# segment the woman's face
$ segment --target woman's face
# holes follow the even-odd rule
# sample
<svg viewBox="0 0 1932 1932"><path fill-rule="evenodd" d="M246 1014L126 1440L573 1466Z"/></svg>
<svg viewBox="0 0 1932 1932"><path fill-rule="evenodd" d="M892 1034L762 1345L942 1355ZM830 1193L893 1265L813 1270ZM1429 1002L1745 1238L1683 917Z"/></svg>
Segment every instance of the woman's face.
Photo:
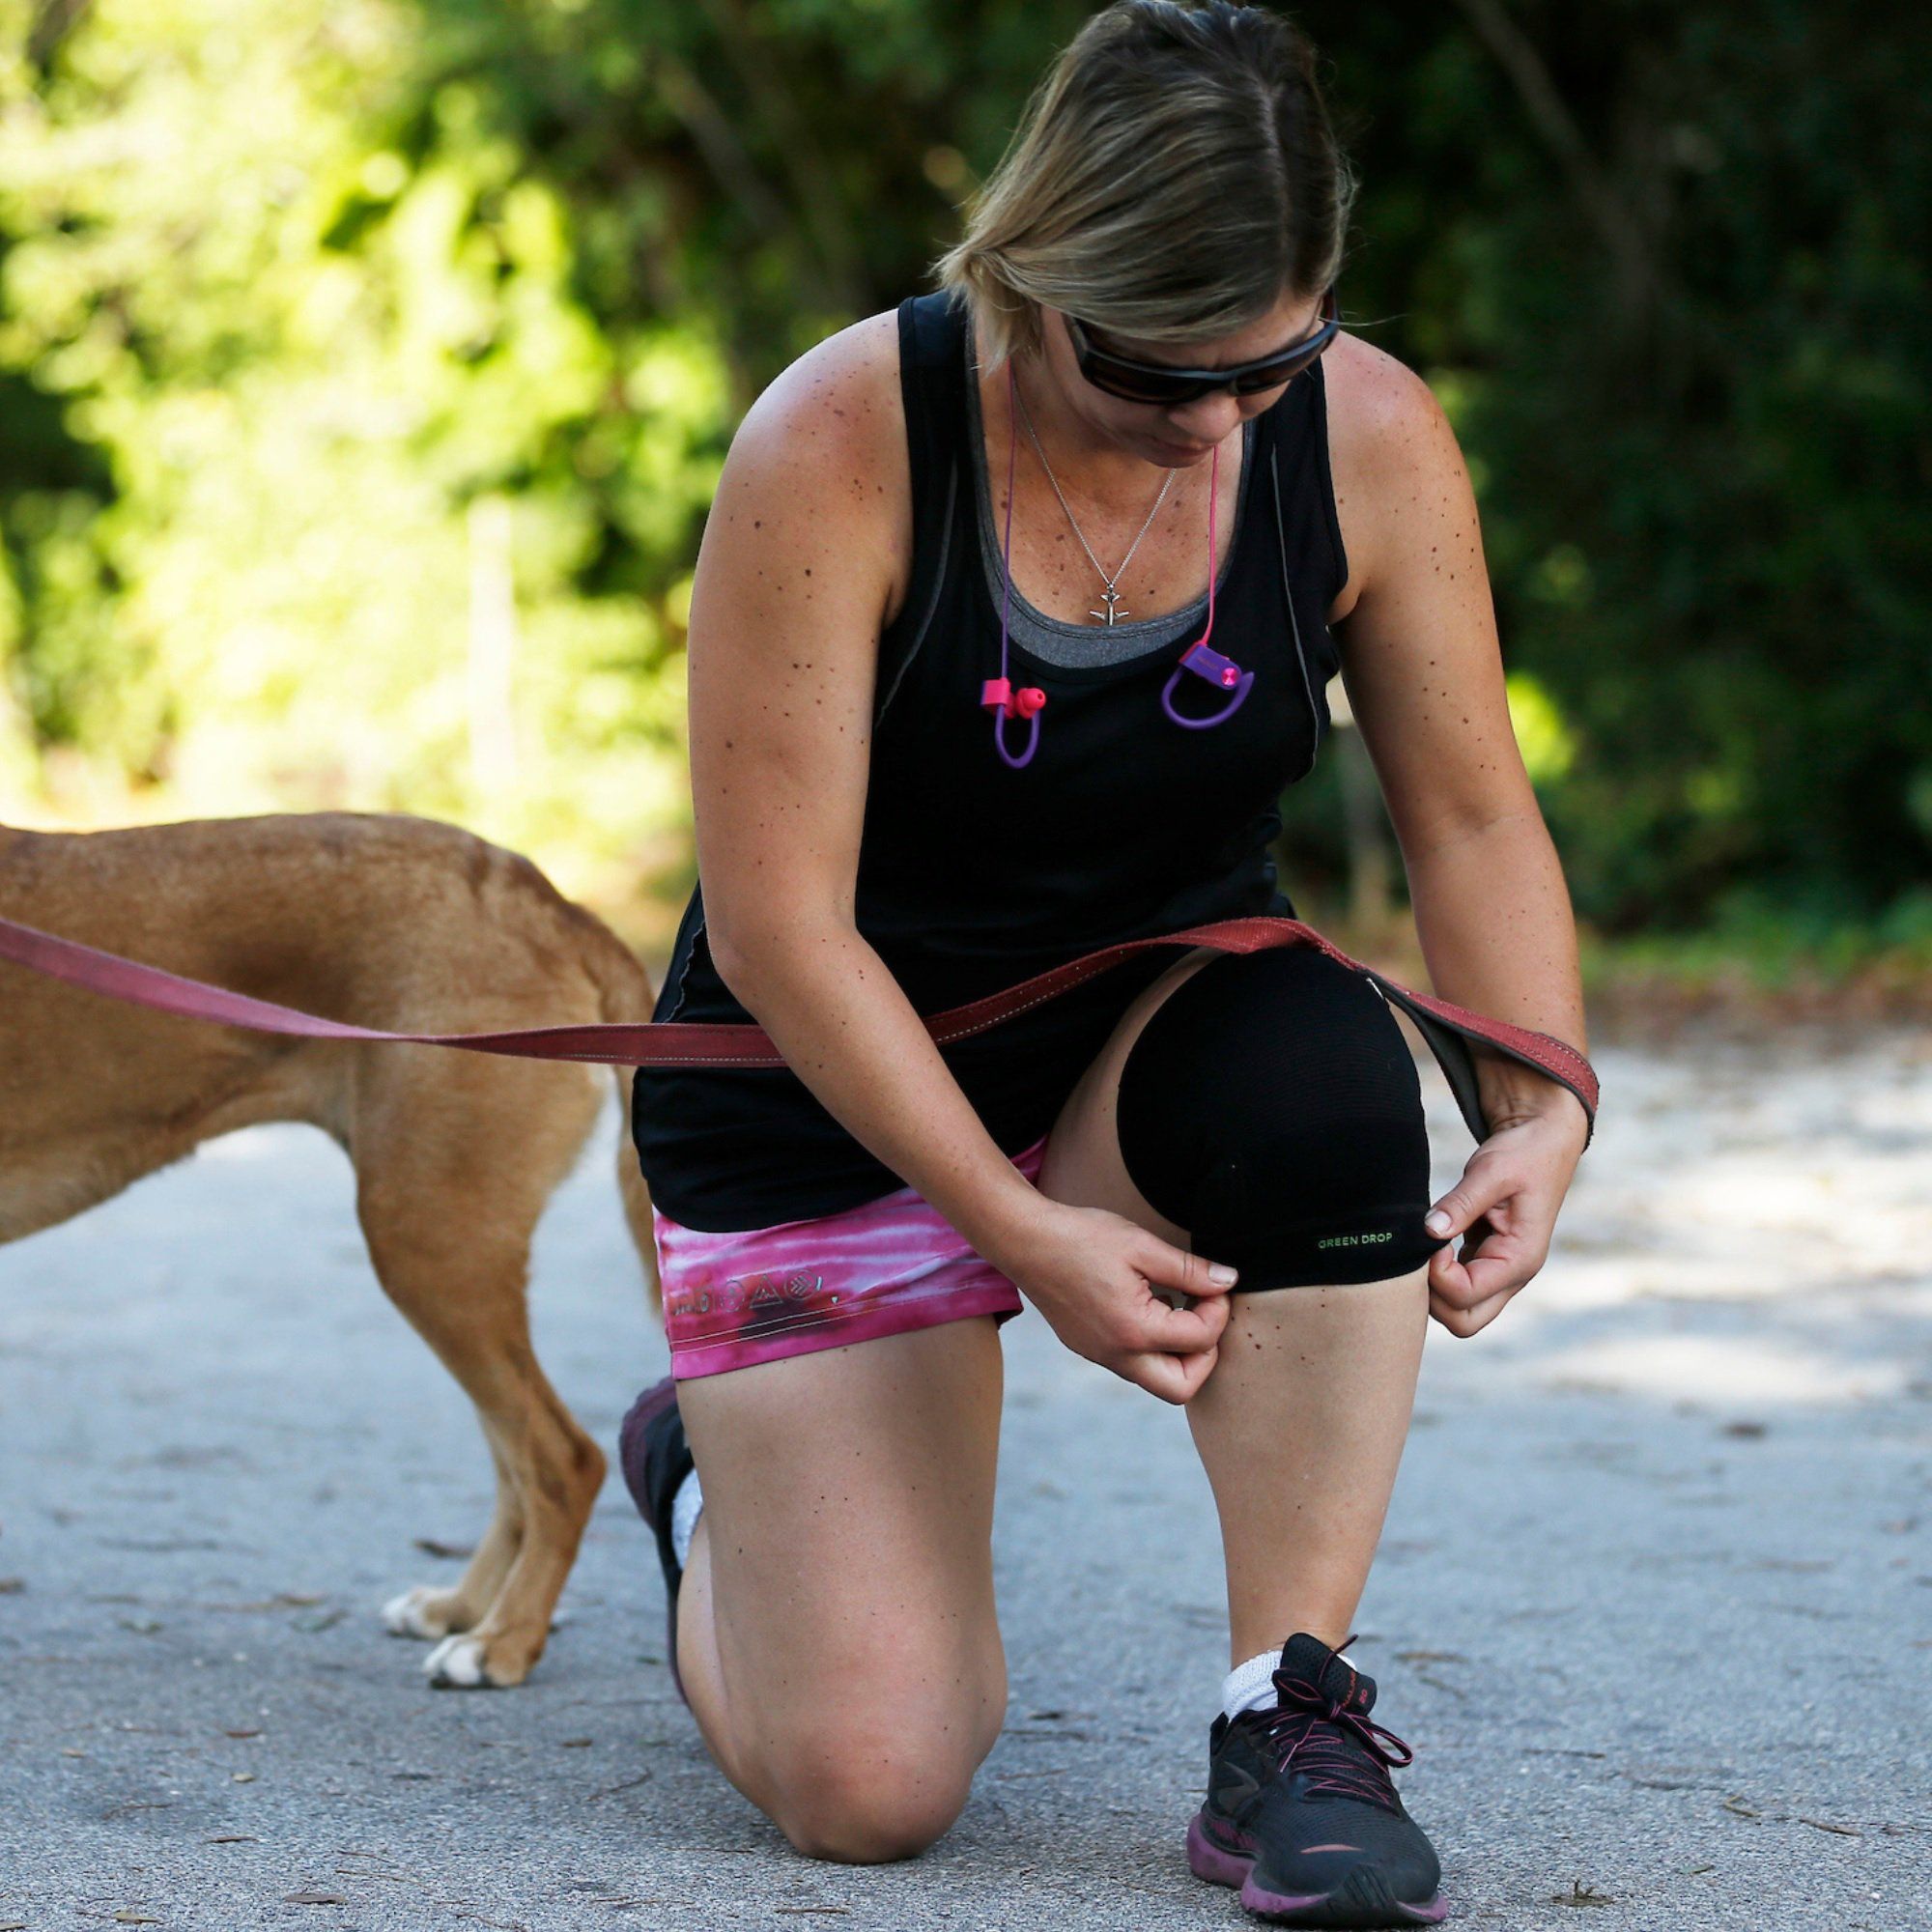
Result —
<svg viewBox="0 0 1932 1932"><path fill-rule="evenodd" d="M1113 442L1163 468L1190 468L1207 458L1244 419L1261 413L1279 400L1287 384L1242 396L1220 391L1179 406L1130 402L1106 393L1083 377L1061 311L1042 309L1042 343L1046 366L1067 406L1100 440ZM1289 296L1254 324L1227 335L1185 345L1162 343L1091 327L1087 331L1094 346L1133 359L1188 368L1211 369L1258 360L1312 333L1320 322L1320 298Z"/></svg>

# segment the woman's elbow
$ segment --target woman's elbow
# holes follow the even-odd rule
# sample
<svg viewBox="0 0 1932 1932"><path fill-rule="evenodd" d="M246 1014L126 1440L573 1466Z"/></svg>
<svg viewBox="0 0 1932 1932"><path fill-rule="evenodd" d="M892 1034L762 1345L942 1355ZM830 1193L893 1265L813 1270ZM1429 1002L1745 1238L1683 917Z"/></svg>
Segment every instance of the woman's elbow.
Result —
<svg viewBox="0 0 1932 1932"><path fill-rule="evenodd" d="M738 1001L752 1010L761 992L779 977L816 956L816 950L857 935L851 921L833 912L768 912L758 918L731 920L722 927L707 915L707 929L713 960L721 980Z"/></svg>

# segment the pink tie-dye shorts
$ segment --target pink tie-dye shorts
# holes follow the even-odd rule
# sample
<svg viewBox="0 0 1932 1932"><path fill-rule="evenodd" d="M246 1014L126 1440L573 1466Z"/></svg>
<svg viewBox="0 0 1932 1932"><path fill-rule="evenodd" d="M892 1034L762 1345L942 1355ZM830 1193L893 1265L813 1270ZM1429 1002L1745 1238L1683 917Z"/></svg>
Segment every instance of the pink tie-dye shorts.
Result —
<svg viewBox="0 0 1932 1932"><path fill-rule="evenodd" d="M923 1196L910 1186L841 1212L736 1233L691 1230L652 1209L672 1376L681 1380L987 1313L1000 1324L1022 1311L1023 1301L1011 1281L980 1257ZM1045 1136L1010 1159L1029 1181L1037 1179L1047 1144Z"/></svg>

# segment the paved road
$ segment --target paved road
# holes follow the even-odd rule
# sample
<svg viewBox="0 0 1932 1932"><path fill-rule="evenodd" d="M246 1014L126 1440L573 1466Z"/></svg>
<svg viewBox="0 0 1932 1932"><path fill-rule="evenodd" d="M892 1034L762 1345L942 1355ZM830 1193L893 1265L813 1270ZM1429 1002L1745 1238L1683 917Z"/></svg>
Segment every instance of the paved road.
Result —
<svg viewBox="0 0 1932 1932"><path fill-rule="evenodd" d="M601 1501L549 1656L518 1692L432 1694L417 1678L418 1648L384 1636L376 1609L397 1586L454 1568L413 1548L417 1537L468 1543L486 1515L485 1462L463 1401L381 1298L361 1254L342 1156L318 1134L289 1126L238 1134L79 1220L0 1254L0 1925L701 1927L1215 1928L1250 1924L1230 1894L1191 1879L1179 1852L1224 1657L1214 1522L1180 1414L1065 1352L1033 1311L1008 1326L1010 1378L999 1516L999 1583L1013 1672L1009 1723L954 1832L918 1861L866 1869L804 1861L712 1769L660 1662L660 1585L646 1537L613 1478ZM1932 1914L1932 1037L1896 1033L1845 1053L1790 1045L1776 1072L1748 1042L1600 1053L1608 1108L1545 1275L1474 1343L1431 1328L1416 1419L1359 1627L1358 1658L1382 1686L1377 1716L1417 1749L1401 1789L1442 1851L1454 1921L1493 1926L1919 1932ZM567 1399L607 1444L632 1393L664 1365L607 1179L616 1109L544 1224L535 1274L540 1350ZM1441 1185L1469 1146L1433 1062L1423 1064Z"/></svg>

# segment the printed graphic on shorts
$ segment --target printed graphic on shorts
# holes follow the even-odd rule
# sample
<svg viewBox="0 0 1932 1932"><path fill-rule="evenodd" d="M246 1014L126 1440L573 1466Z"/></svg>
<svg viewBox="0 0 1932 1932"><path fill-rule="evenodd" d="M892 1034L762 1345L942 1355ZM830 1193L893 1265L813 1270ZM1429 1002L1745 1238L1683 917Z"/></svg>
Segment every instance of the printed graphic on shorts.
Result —
<svg viewBox="0 0 1932 1932"><path fill-rule="evenodd" d="M684 1288L666 1299L667 1317L696 1318L714 1314L742 1314L762 1306L797 1305L822 1293L824 1278L819 1274L794 1273L781 1278L767 1272L727 1278L719 1283Z"/></svg>
<svg viewBox="0 0 1932 1932"><path fill-rule="evenodd" d="M982 1307L996 1292L1010 1313L1019 1309L1017 1293L927 1202L909 1186L850 1210L753 1231L715 1232L689 1229L654 1211L666 1328L675 1365L703 1372L835 1344L841 1335L867 1336L941 1320L948 1305ZM1043 1157L1044 1139L1012 1159L1032 1179Z"/></svg>
<svg viewBox="0 0 1932 1932"><path fill-rule="evenodd" d="M748 1341L798 1325L801 1318L827 1315L840 1304L839 1292L827 1288L823 1272L759 1270L743 1275L687 1282L666 1295L665 1310L668 1330L695 1333L727 1327L734 1338Z"/></svg>

